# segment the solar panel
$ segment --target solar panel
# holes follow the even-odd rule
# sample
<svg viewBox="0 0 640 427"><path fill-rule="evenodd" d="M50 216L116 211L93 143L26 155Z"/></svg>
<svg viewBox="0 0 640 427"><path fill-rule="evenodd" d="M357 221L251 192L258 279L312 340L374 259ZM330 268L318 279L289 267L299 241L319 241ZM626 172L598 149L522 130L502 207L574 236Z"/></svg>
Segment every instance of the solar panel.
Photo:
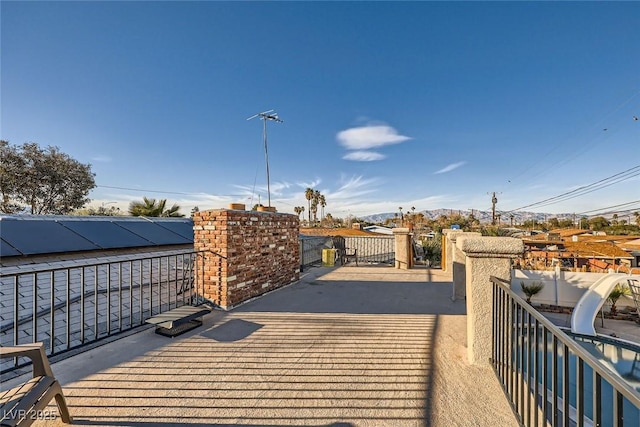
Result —
<svg viewBox="0 0 640 427"><path fill-rule="evenodd" d="M115 220L114 223L157 245L180 244L193 244L193 238L189 239L173 232L155 223L147 221L142 222L132 221L121 221Z"/></svg>
<svg viewBox="0 0 640 427"><path fill-rule="evenodd" d="M5 241L0 239L0 257L13 256L22 255L22 254L6 242Z"/></svg>
<svg viewBox="0 0 640 427"><path fill-rule="evenodd" d="M131 247L137 247L152 246L155 244L117 225L110 221L86 221L71 220L67 221L58 221L62 224L103 249L109 249Z"/></svg>
<svg viewBox="0 0 640 427"><path fill-rule="evenodd" d="M194 237L193 228L193 223L191 220L179 221L163 221L154 221L159 225L168 229L177 234L188 239L193 242Z"/></svg>
<svg viewBox="0 0 640 427"><path fill-rule="evenodd" d="M101 248L87 240L55 221L33 220L23 220L8 218L2 218L2 239L12 246L24 255L28 255L88 250L96 250Z"/></svg>

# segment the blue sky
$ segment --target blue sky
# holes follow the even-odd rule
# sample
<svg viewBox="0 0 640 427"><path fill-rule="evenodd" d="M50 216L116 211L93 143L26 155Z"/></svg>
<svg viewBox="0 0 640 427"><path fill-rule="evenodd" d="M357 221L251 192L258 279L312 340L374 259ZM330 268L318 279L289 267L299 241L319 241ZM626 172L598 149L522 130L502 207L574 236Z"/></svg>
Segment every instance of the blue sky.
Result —
<svg viewBox="0 0 640 427"><path fill-rule="evenodd" d="M91 194L95 205L117 201L122 208L146 195L181 205L185 214L196 204L201 209L226 207L231 201L251 205L267 199L261 121L245 119L261 111L275 109L285 123L267 123L272 205L292 214L294 206L307 206L304 189L311 186L326 195L327 211L339 217L397 211L398 207L422 209L490 209L492 191L498 192L498 209L508 211L564 193L640 165L640 112L640 3L631 2L141 2L1 2L1 137L17 144L29 141L56 146L83 163L91 163L98 186ZM585 212L640 199L640 178L635 177L581 197L531 210L546 212Z"/></svg>

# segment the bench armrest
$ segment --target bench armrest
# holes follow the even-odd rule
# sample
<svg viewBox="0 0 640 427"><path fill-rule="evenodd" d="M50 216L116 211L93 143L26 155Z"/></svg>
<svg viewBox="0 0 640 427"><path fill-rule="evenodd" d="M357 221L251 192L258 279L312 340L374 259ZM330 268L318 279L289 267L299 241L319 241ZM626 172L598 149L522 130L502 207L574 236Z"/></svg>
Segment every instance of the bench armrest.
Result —
<svg viewBox="0 0 640 427"><path fill-rule="evenodd" d="M9 347L0 347L0 358L4 359L7 358L26 357L32 360L33 366L33 377L42 376L53 376L53 373L50 367L48 359L44 350L43 343L34 343L32 344L25 344Z"/></svg>

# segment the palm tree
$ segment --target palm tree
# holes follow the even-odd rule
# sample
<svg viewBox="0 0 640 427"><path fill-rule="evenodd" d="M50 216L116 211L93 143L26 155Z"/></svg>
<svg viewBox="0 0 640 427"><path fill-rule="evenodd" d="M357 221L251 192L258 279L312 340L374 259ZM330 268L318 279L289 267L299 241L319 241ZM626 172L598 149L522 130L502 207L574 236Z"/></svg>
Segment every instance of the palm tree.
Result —
<svg viewBox="0 0 640 427"><path fill-rule="evenodd" d="M607 298L607 301L611 303L610 313L614 315L617 313L617 309L616 304L618 300L622 297L631 295L630 288L626 286L622 283L618 283L610 293Z"/></svg>
<svg viewBox="0 0 640 427"><path fill-rule="evenodd" d="M180 205L174 204L170 209L165 209L167 201L165 198L158 201L144 197L142 202L136 201L130 203L129 208L129 213L133 216L160 217L184 217L184 215L179 213Z"/></svg>
<svg viewBox="0 0 640 427"><path fill-rule="evenodd" d="M526 302L531 304L531 298L541 291L544 287L544 283L537 281L532 282L528 284L521 280L521 288L523 292L526 296Z"/></svg>
<svg viewBox="0 0 640 427"><path fill-rule="evenodd" d="M303 206L296 206L298 207L294 207L294 211L300 218L300 215L303 211L304 213L305 207Z"/></svg>
<svg viewBox="0 0 640 427"><path fill-rule="evenodd" d="M311 211L313 212L313 216L314 224L317 220L317 213L320 196L321 195L319 191L317 190L313 190L311 204Z"/></svg>
<svg viewBox="0 0 640 427"><path fill-rule="evenodd" d="M321 207L321 223L324 218L324 209L326 205L326 200L324 195L320 194L319 197L319 203Z"/></svg>
<svg viewBox="0 0 640 427"><path fill-rule="evenodd" d="M311 206L310 204L314 194L314 190L309 187L305 189L305 198L307 199L308 203L309 226L311 223Z"/></svg>

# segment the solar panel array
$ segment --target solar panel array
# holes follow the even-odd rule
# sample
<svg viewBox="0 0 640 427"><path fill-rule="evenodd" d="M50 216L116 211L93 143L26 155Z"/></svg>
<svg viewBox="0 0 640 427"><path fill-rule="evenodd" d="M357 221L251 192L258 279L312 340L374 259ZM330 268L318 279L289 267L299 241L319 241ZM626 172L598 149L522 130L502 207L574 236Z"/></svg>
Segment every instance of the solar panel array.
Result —
<svg viewBox="0 0 640 427"><path fill-rule="evenodd" d="M36 216L22 215L18 216L0 215L0 257L49 254L55 253L141 247L188 244L193 244L193 224L190 218L107 217L55 216Z"/></svg>

